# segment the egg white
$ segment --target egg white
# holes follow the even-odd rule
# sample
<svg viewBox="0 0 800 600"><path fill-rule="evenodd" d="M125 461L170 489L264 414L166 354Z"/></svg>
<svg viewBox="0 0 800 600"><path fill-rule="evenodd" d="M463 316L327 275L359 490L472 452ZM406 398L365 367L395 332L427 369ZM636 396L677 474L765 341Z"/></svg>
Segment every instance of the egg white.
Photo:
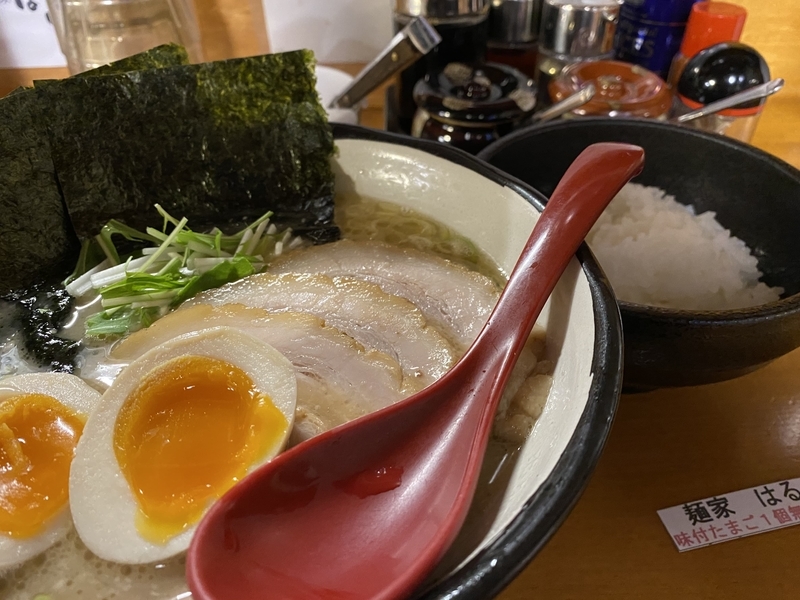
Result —
<svg viewBox="0 0 800 600"><path fill-rule="evenodd" d="M0 401L5 398L23 393L42 394L52 397L64 406L84 417L88 416L99 402L101 394L74 375L62 373L32 373L9 377L0 381ZM47 528L35 536L23 539L0 535L0 568L4 569L18 565L46 550L60 539L65 536L72 524L68 508L66 504L63 509L51 522Z"/></svg>
<svg viewBox="0 0 800 600"><path fill-rule="evenodd" d="M275 451L251 466L248 472L272 458L283 449L293 425L296 401L296 375L291 363L274 348L234 328L218 327L181 335L148 351L124 369L104 394L99 405L88 420L77 449L70 476L70 505L76 529L84 544L100 558L118 563L141 564L162 560L186 550L196 529L196 523L163 544L156 544L142 537L135 525L138 503L118 464L113 447L114 429L118 413L128 397L151 370L174 358L189 355L211 357L233 364L246 372L260 392L267 394L288 422L285 434Z"/></svg>

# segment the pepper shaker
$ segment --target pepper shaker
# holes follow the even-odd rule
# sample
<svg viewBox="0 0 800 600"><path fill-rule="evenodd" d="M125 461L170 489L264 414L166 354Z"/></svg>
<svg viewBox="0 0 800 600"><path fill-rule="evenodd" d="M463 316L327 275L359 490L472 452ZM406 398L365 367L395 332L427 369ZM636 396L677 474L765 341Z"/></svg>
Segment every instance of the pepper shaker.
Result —
<svg viewBox="0 0 800 600"><path fill-rule="evenodd" d="M531 77L535 77L537 47L543 0L492 0L489 16L489 31L487 59L491 62L502 63L517 69Z"/></svg>
<svg viewBox="0 0 800 600"><path fill-rule="evenodd" d="M393 0L393 23L396 34L415 17L424 16L442 38L438 46L424 57L401 72L396 79L394 109L398 128L405 133L410 133L416 108L413 95L414 85L422 78L437 76L449 63L479 64L486 61L488 30L489 0Z"/></svg>
<svg viewBox="0 0 800 600"><path fill-rule="evenodd" d="M625 0L620 12L620 17L615 41L616 59L639 65L659 75L662 79L666 79L673 58L678 51L681 44L692 7L697 0Z"/></svg>
<svg viewBox="0 0 800 600"><path fill-rule="evenodd" d="M612 58L614 53L613 44L622 0L544 0L542 12L537 61L536 78L539 96L538 108L542 108L550 104L548 86L551 80L559 75L566 66L579 62Z"/></svg>

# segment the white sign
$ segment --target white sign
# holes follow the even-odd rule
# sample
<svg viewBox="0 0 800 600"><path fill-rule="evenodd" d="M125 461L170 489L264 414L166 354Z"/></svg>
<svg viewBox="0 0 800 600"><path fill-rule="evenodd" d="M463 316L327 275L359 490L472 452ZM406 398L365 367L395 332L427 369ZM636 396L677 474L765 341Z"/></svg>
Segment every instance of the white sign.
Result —
<svg viewBox="0 0 800 600"><path fill-rule="evenodd" d="M678 550L682 552L756 534L800 524L800 478L763 485L659 510L658 515L672 538Z"/></svg>
<svg viewBox="0 0 800 600"><path fill-rule="evenodd" d="M46 0L0 0L0 68L17 68L62 67L67 66L66 60L60 49L55 30L49 18Z"/></svg>

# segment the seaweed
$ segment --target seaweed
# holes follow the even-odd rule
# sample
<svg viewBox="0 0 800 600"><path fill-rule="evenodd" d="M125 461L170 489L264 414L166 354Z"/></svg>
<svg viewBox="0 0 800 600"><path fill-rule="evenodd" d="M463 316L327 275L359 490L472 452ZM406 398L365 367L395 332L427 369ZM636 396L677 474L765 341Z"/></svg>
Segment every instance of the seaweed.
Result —
<svg viewBox="0 0 800 600"><path fill-rule="evenodd" d="M27 288L35 283L69 271L79 246L63 204L51 157L51 150L36 92L29 89L0 100L0 217L0 297L14 289Z"/></svg>
<svg viewBox="0 0 800 600"><path fill-rule="evenodd" d="M41 365L46 365L53 371L70 373L74 371L76 356L81 346L80 342L64 339L57 336L59 329L64 325L72 310L74 300L59 282L39 282L27 288L15 291L5 296L4 300L15 304L14 319L22 336L23 345L28 355Z"/></svg>
<svg viewBox="0 0 800 600"><path fill-rule="evenodd" d="M95 234L112 217L140 230L153 225L154 205L159 204L172 214L189 216L202 226L232 227L271 209L274 222L321 242L339 237L333 221L333 175L328 161L334 149L331 131L316 92L311 52L297 51L288 53L65 80L58 85L44 85L37 90L49 109L49 129L52 153L64 197L77 232L82 239Z"/></svg>

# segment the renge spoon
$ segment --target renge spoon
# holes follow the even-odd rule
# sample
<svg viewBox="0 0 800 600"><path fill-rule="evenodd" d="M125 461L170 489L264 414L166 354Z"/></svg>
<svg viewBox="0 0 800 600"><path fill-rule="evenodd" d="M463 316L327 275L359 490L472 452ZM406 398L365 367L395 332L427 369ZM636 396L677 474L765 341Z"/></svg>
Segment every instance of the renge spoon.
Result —
<svg viewBox="0 0 800 600"><path fill-rule="evenodd" d="M603 143L588 147L568 169L538 220L491 316L470 349L448 373L424 390L400 402L315 437L287 451L253 472L215 503L199 525L187 556L187 579L195 600L316 599L345 600L404 598L411 594L432 570L456 536L470 506L501 392L535 321L569 261L607 204L629 179L641 171L645 153L637 146Z"/></svg>

